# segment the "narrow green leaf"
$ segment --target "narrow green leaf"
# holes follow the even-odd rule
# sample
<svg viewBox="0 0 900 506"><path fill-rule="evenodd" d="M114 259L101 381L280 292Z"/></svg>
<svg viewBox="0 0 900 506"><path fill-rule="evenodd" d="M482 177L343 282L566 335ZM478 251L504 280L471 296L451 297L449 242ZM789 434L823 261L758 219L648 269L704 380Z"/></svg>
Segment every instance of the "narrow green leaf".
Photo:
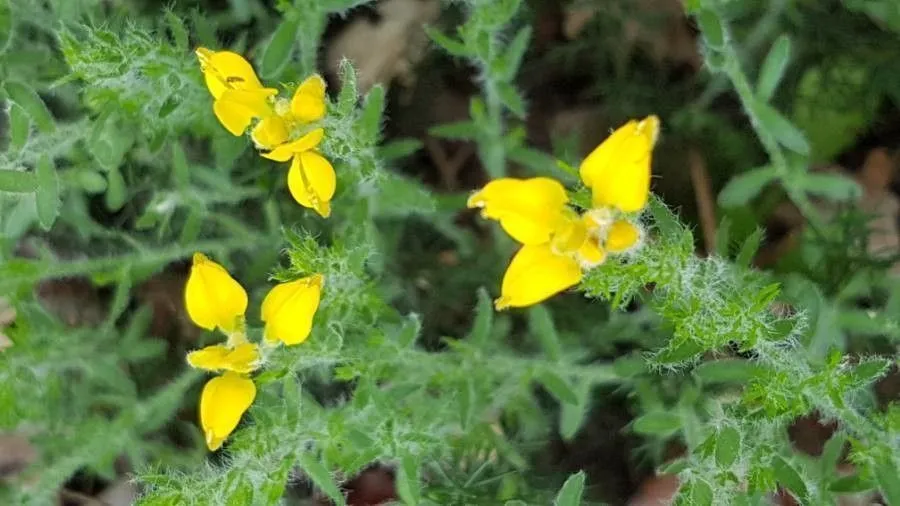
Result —
<svg viewBox="0 0 900 506"><path fill-rule="evenodd" d="M745 204L757 196L763 189L768 184L775 179L776 173L774 168L767 166L756 168L732 177L718 195L718 203L724 207L737 207Z"/></svg>
<svg viewBox="0 0 900 506"><path fill-rule="evenodd" d="M550 312L542 305L536 305L528 310L528 320L529 332L541 345L549 361L554 362L559 361L562 356L562 346Z"/></svg>
<svg viewBox="0 0 900 506"><path fill-rule="evenodd" d="M480 287L477 291L477 303L475 311L475 319L471 330L467 338L475 347L482 348L486 345L492 329L494 312L491 298L487 291L484 287Z"/></svg>
<svg viewBox="0 0 900 506"><path fill-rule="evenodd" d="M833 200L838 201L854 200L862 196L862 188L858 183L848 177L840 174L824 173L805 173L802 177L798 179L800 186L808 192Z"/></svg>
<svg viewBox="0 0 900 506"><path fill-rule="evenodd" d="M791 41L789 37L783 34L781 34L770 49L762 64L756 88L757 97L761 100L767 102L771 99L783 76L791 55Z"/></svg>
<svg viewBox="0 0 900 506"><path fill-rule="evenodd" d="M894 466L892 462L881 462L874 465L874 476L880 490L884 498L889 506L900 506L900 471Z"/></svg>
<svg viewBox="0 0 900 506"><path fill-rule="evenodd" d="M8 47L12 38L14 26L14 20L10 6L9 0L0 0L0 54L2 54Z"/></svg>
<svg viewBox="0 0 900 506"><path fill-rule="evenodd" d="M568 381L555 372L548 369L543 369L535 375L535 379L543 385L560 403L577 404L578 398Z"/></svg>
<svg viewBox="0 0 900 506"><path fill-rule="evenodd" d="M107 172L108 186L105 196L105 202L107 209L114 212L119 210L124 206L127 196L127 192L126 183L120 171L116 168L112 168Z"/></svg>
<svg viewBox="0 0 900 506"><path fill-rule="evenodd" d="M480 129L477 124L471 121L460 121L458 122L441 124L429 129L429 133L433 136L457 140L473 140L478 137Z"/></svg>
<svg viewBox="0 0 900 506"><path fill-rule="evenodd" d="M682 425L681 419L676 413L659 411L648 413L635 419L632 425L632 430L636 433L644 435L664 436L669 435L680 429Z"/></svg>
<svg viewBox="0 0 900 506"><path fill-rule="evenodd" d="M735 264L745 267L749 267L760 246L765 231L761 228L757 227L744 241L735 259Z"/></svg>
<svg viewBox="0 0 900 506"><path fill-rule="evenodd" d="M560 436L566 441L571 441L578 432L586 420L589 410L591 385L586 381L581 381L576 385L575 390L577 396L578 402L574 404L562 403L560 411Z"/></svg>
<svg viewBox="0 0 900 506"><path fill-rule="evenodd" d="M682 457L680 457L663 464L658 470L658 474L678 474L690 467L690 461Z"/></svg>
<svg viewBox="0 0 900 506"><path fill-rule="evenodd" d="M720 469L726 469L731 467L737 459L740 453L741 441L741 437L739 432L734 427L726 426L719 430L716 439L716 454L715 452L716 461Z"/></svg>
<svg viewBox="0 0 900 506"><path fill-rule="evenodd" d="M104 176L100 173L96 171L87 169L82 169L76 171L74 178L78 185L87 193L92 194L96 194L104 192L107 187L107 182Z"/></svg>
<svg viewBox="0 0 900 506"><path fill-rule="evenodd" d="M695 479L687 482L679 488L678 495L675 502L676 506L708 506L712 505L713 497L713 493L712 489L708 483L701 480Z"/></svg>
<svg viewBox="0 0 900 506"><path fill-rule="evenodd" d="M420 150L423 146L422 141L412 138L403 138L391 141L380 147L379 146L378 155L384 162L389 162L406 158Z"/></svg>
<svg viewBox="0 0 900 506"><path fill-rule="evenodd" d="M396 481L398 495L406 504L415 505L420 504L420 485L418 473L419 462L410 455L406 454L400 460Z"/></svg>
<svg viewBox="0 0 900 506"><path fill-rule="evenodd" d="M0 170L0 192L19 193L31 193L35 191L37 187L37 180L34 173L21 171L7 170Z"/></svg>
<svg viewBox="0 0 900 506"><path fill-rule="evenodd" d="M808 502L808 490L802 478L795 468L781 457L777 456L773 458L771 466L776 480L786 488L799 500L803 503Z"/></svg>
<svg viewBox="0 0 900 506"><path fill-rule="evenodd" d="M836 467L843 452L847 438L844 433L839 431L834 433L830 439L825 444L823 448L822 454L819 460L819 464L824 476L829 476L834 474Z"/></svg>
<svg viewBox="0 0 900 506"><path fill-rule="evenodd" d="M731 223L729 218L726 215L720 222L715 234L715 244L714 242L715 249L714 253L718 256L724 258L728 258L730 254L730 233Z"/></svg>
<svg viewBox="0 0 900 506"><path fill-rule="evenodd" d="M753 107L758 119L762 125L781 145L799 154L806 156L810 154L810 148L804 133L778 111L767 104L757 100Z"/></svg>
<svg viewBox="0 0 900 506"><path fill-rule="evenodd" d="M332 477L331 473L321 464L316 456L310 453L303 453L298 458L297 463L307 475L316 487L333 501L339 505L345 505L345 499L343 495Z"/></svg>
<svg viewBox="0 0 900 506"><path fill-rule="evenodd" d="M360 126L363 132L364 137L370 140L373 144L376 143L380 133L382 116L385 102L385 88L379 84L372 87L366 95L360 118Z"/></svg>
<svg viewBox="0 0 900 506"><path fill-rule="evenodd" d="M512 84L506 83L499 83L497 87L498 94L501 101L516 117L523 119L526 115L526 105L524 100L516 88Z"/></svg>
<svg viewBox="0 0 900 506"><path fill-rule="evenodd" d="M189 37L188 32L181 18L172 11L167 8L164 13L165 18L168 25L169 31L177 48L182 51L189 49Z"/></svg>
<svg viewBox="0 0 900 506"><path fill-rule="evenodd" d="M515 76L521 64L523 58L528 47L531 35L531 28L526 25L519 29L513 37L506 49L501 60L501 79L507 81L511 81Z"/></svg>
<svg viewBox="0 0 900 506"><path fill-rule="evenodd" d="M474 385L471 378L467 377L463 382L463 386L459 389L460 423L463 431L467 431L469 427L471 427L473 417L475 400L476 393L475 392Z"/></svg>
<svg viewBox="0 0 900 506"><path fill-rule="evenodd" d="M9 135L10 139L8 149L11 153L17 153L26 145L30 132L31 120L25 111L21 107L14 103L10 103L8 107Z"/></svg>
<svg viewBox="0 0 900 506"><path fill-rule="evenodd" d="M580 471L569 477L561 487L554 500L554 506L580 506L584 490L586 477L584 471Z"/></svg>
<svg viewBox="0 0 900 506"><path fill-rule="evenodd" d="M260 64L260 74L265 79L273 79L279 76L290 60L293 52L295 40L299 26L299 15L294 11L289 11L279 24L263 52Z"/></svg>
<svg viewBox="0 0 900 506"><path fill-rule="evenodd" d="M172 144L172 174L174 186L182 191L187 191L190 183L190 172L186 155L179 141Z"/></svg>
<svg viewBox="0 0 900 506"><path fill-rule="evenodd" d="M449 53L450 55L458 57L467 57L471 55L470 51L466 47L463 43L448 36L433 27L425 26L425 31L429 38L437 45Z"/></svg>
<svg viewBox="0 0 900 506"><path fill-rule="evenodd" d="M716 13L708 9L702 9L695 14L697 22L706 41L709 46L714 49L719 49L723 47L725 42L725 34L722 22Z"/></svg>
<svg viewBox="0 0 900 506"><path fill-rule="evenodd" d="M875 358L861 363L854 368L852 373L855 386L860 387L866 386L883 376L887 371L891 361L885 359Z"/></svg>
<svg viewBox="0 0 900 506"><path fill-rule="evenodd" d="M265 504L275 505L281 503L287 483L289 482L290 472L294 465L293 458L289 457L282 460L282 462L274 472L267 475L265 481L261 487L261 491L265 497Z"/></svg>
<svg viewBox="0 0 900 506"><path fill-rule="evenodd" d="M4 88L10 100L18 105L25 111L41 132L48 133L53 132L56 127L53 117L43 101L37 93L30 87L23 83L15 81L8 81L4 84Z"/></svg>
<svg viewBox="0 0 900 506"><path fill-rule="evenodd" d="M829 484L828 489L832 492L843 494L850 494L864 492L872 489L876 487L875 483L869 480L863 479L860 474L855 474L848 476L843 476L836 479Z"/></svg>
<svg viewBox="0 0 900 506"><path fill-rule="evenodd" d="M337 101L337 110L345 115L349 115L355 108L359 97L357 76L351 60L345 58L340 61L339 68L341 87Z"/></svg>
<svg viewBox="0 0 900 506"><path fill-rule="evenodd" d="M48 156L44 153L37 163L35 174L37 184L36 193L36 202L38 219L42 227L46 230L50 229L58 216L60 204L60 190L58 177L56 169L54 165Z"/></svg>

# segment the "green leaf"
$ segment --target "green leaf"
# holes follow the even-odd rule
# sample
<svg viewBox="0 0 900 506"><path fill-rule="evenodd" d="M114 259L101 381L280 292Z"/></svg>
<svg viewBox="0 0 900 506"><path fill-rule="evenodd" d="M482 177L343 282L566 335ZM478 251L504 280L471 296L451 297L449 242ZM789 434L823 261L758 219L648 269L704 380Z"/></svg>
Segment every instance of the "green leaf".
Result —
<svg viewBox="0 0 900 506"><path fill-rule="evenodd" d="M679 489L675 504L678 506L708 506L712 505L713 497L713 490L707 482L696 479L684 483Z"/></svg>
<svg viewBox="0 0 900 506"><path fill-rule="evenodd" d="M682 425L682 421L678 414L670 412L659 411L648 413L639 417L632 422L632 430L636 433L644 435L663 436L669 435L681 429Z"/></svg>
<svg viewBox="0 0 900 506"><path fill-rule="evenodd" d="M369 139L374 145L377 141L378 137L380 133L382 116L385 100L385 88L378 83L370 89L366 95L361 115L359 120L359 124L365 138Z"/></svg>
<svg viewBox="0 0 900 506"><path fill-rule="evenodd" d="M661 465L656 474L678 474L690 467L690 461L683 457L679 457Z"/></svg>
<svg viewBox="0 0 900 506"><path fill-rule="evenodd" d="M725 42L725 32L721 20L716 13L708 9L702 9L695 14L697 22L706 41L709 46L714 49L719 49L723 47Z"/></svg>
<svg viewBox="0 0 900 506"><path fill-rule="evenodd" d="M359 97L357 75L352 63L349 59L343 58L339 64L339 68L341 87L337 100L337 110L343 115L348 115L352 113L356 106Z"/></svg>
<svg viewBox="0 0 900 506"><path fill-rule="evenodd" d="M586 476L583 470L571 475L565 482L557 494L554 500L554 506L580 506L584 489Z"/></svg>
<svg viewBox="0 0 900 506"><path fill-rule="evenodd" d="M781 457L775 456L772 461L771 466L776 480L793 494L797 499L803 503L808 502L808 493L807 488L802 478L795 468Z"/></svg>
<svg viewBox="0 0 900 506"><path fill-rule="evenodd" d="M480 287L477 291L477 303L475 311L475 317L472 328L467 338L475 347L484 348L490 336L493 323L494 312L491 298L487 291L484 287Z"/></svg>
<svg viewBox="0 0 900 506"><path fill-rule="evenodd" d="M10 0L0 0L0 54L2 54L9 46L12 37L14 25L14 20L10 6Z"/></svg>
<svg viewBox="0 0 900 506"><path fill-rule="evenodd" d="M164 13L164 16L167 22L170 33L176 46L179 50L184 51L189 48L189 34L181 18L169 9L167 8Z"/></svg>
<svg viewBox="0 0 900 506"><path fill-rule="evenodd" d="M841 432L835 432L829 440L824 444L822 454L819 460L820 468L824 476L829 476L833 474L841 456L847 439L846 435Z"/></svg>
<svg viewBox="0 0 900 506"><path fill-rule="evenodd" d="M731 223L729 218L726 215L720 222L715 234L714 253L718 256L726 258L730 255L730 231Z"/></svg>
<svg viewBox="0 0 900 506"><path fill-rule="evenodd" d="M555 362L559 361L562 356L562 346L550 312L542 305L536 305L528 310L528 319L529 333L534 336L541 345L549 361Z"/></svg>
<svg viewBox="0 0 900 506"><path fill-rule="evenodd" d="M871 359L861 363L855 367L852 372L854 383L857 388L866 386L885 375L891 362L886 359Z"/></svg>
<svg viewBox="0 0 900 506"><path fill-rule="evenodd" d="M31 120L25 111L21 107L14 103L10 103L8 107L9 135L10 139L8 149L11 153L17 153L26 145L30 132Z"/></svg>
<svg viewBox="0 0 900 506"><path fill-rule="evenodd" d="M37 187L37 180L34 173L21 171L9 170L0 170L0 192L19 193L31 193L35 191Z"/></svg>
<svg viewBox="0 0 900 506"><path fill-rule="evenodd" d="M288 12L279 24L263 52L260 64L260 70L261 76L265 79L274 79L279 76L290 60L293 53L294 44L299 26L299 14L292 10Z"/></svg>
<svg viewBox="0 0 900 506"><path fill-rule="evenodd" d="M500 78L505 81L509 82L514 78L521 64L523 58L528 47L531 35L531 28L526 25L519 29L513 37L500 60Z"/></svg>
<svg viewBox="0 0 900 506"><path fill-rule="evenodd" d="M126 182L120 171L116 168L110 168L107 175L108 183L108 187L105 196L105 203L108 210L115 212L122 208L126 202L127 194Z"/></svg>
<svg viewBox="0 0 900 506"><path fill-rule="evenodd" d="M791 41L789 37L783 34L781 34L770 49L762 64L757 83L756 90L757 97L761 100L767 102L771 99L783 76L791 55Z"/></svg>
<svg viewBox="0 0 900 506"><path fill-rule="evenodd" d="M757 117L762 126L783 146L799 154L806 156L810 154L810 148L804 133L796 126L778 111L762 101L756 101L753 107Z"/></svg>
<svg viewBox="0 0 900 506"><path fill-rule="evenodd" d="M190 183L190 171L187 159L180 142L175 141L172 146L172 176L175 187L182 191L188 191Z"/></svg>
<svg viewBox="0 0 900 506"><path fill-rule="evenodd" d="M756 376L761 373L764 369L758 365L745 360L735 359L721 359L702 363L694 369L693 373L702 383L746 383Z"/></svg>
<svg viewBox="0 0 900 506"><path fill-rule="evenodd" d="M433 136L457 140L475 140L479 135L480 129L476 123L468 120L438 125L429 129L429 133Z"/></svg>
<svg viewBox="0 0 900 506"><path fill-rule="evenodd" d="M763 189L768 184L776 178L776 170L772 167L766 166L764 167L755 168L732 177L718 195L718 201L721 206L726 207L735 207L743 205L747 203L758 195Z"/></svg>
<svg viewBox="0 0 900 506"><path fill-rule="evenodd" d="M555 372L549 369L544 369L535 374L535 379L543 385L560 403L577 404L578 398L568 381Z"/></svg>
<svg viewBox="0 0 900 506"><path fill-rule="evenodd" d="M297 463L307 475L316 487L332 500L339 505L344 505L345 501L344 497L328 470L321 464L316 456L310 453L304 453L299 456Z"/></svg>
<svg viewBox="0 0 900 506"><path fill-rule="evenodd" d="M107 182L104 176L100 173L96 171L87 169L76 170L74 177L75 181L87 194L96 194L104 192L107 187Z"/></svg>
<svg viewBox="0 0 900 506"><path fill-rule="evenodd" d="M566 441L571 441L578 432L586 420L589 410L591 384L586 381L580 381L575 388L578 402L574 404L562 403L560 411L560 436Z"/></svg>
<svg viewBox="0 0 900 506"><path fill-rule="evenodd" d="M402 457L400 461L396 481L397 492L400 497L406 504L415 505L420 504L420 485L418 473L419 462L408 454Z"/></svg>
<svg viewBox="0 0 900 506"><path fill-rule="evenodd" d="M858 183L848 177L839 174L825 173L804 173L802 177L798 179L799 185L808 192L836 201L843 201L857 199L862 195L862 189Z"/></svg>
<svg viewBox="0 0 900 506"><path fill-rule="evenodd" d="M874 477L883 496L889 506L900 506L900 471L894 466L892 462L881 462L874 465Z"/></svg>
<svg viewBox="0 0 900 506"><path fill-rule="evenodd" d="M378 148L378 155L385 163L405 158L413 154L422 149L423 145L422 141L412 138L404 138L391 141Z"/></svg>
<svg viewBox="0 0 900 506"><path fill-rule="evenodd" d="M36 198L37 214L39 222L44 230L49 230L52 226L58 216L60 204L60 187L56 168L48 156L43 154L37 164L35 174L37 186L36 191Z"/></svg>
<svg viewBox="0 0 900 506"><path fill-rule="evenodd" d="M463 43L446 35L440 31L430 26L424 26L425 32L434 43L449 53L450 55L458 57L468 57L472 55Z"/></svg>
<svg viewBox="0 0 900 506"><path fill-rule="evenodd" d="M848 476L843 476L836 479L829 484L828 490L835 493L844 494L853 494L867 491L875 488L875 484L871 481L862 478L860 474L856 474Z"/></svg>
<svg viewBox="0 0 900 506"><path fill-rule="evenodd" d="M459 400L460 412L459 410L460 423L463 431L467 431L471 427L472 423L476 395L473 382L471 377L467 377L463 382L463 384L459 391Z"/></svg>
<svg viewBox="0 0 900 506"><path fill-rule="evenodd" d="M750 267L753 259L760 246L764 233L762 228L757 227L744 241L735 259L735 264L744 267Z"/></svg>
<svg viewBox="0 0 900 506"><path fill-rule="evenodd" d="M498 94L501 101L515 116L521 119L524 119L526 115L526 105L524 100L519 93L515 86L509 83L498 83L497 88Z"/></svg>
<svg viewBox="0 0 900 506"><path fill-rule="evenodd" d="M41 132L48 133L55 131L56 126L53 117L43 101L35 91L30 87L23 83L15 81L7 81L4 85L4 89L10 100L18 105L25 111Z"/></svg>
<svg viewBox="0 0 900 506"><path fill-rule="evenodd" d="M726 426L719 430L716 439L716 444L715 455L717 464L720 469L726 469L731 467L737 459L740 453L741 443L741 437L739 432L734 427Z"/></svg>

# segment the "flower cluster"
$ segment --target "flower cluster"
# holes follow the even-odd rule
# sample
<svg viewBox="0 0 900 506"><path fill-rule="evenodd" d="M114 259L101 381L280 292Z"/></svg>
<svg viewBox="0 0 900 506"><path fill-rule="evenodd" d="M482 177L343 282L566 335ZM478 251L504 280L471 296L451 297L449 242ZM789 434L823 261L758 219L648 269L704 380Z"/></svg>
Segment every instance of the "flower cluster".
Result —
<svg viewBox="0 0 900 506"><path fill-rule="evenodd" d="M263 364L262 352L268 351L280 342L291 346L305 341L311 332L313 318L319 305L323 276L317 275L275 285L265 297L261 309L261 318L265 324L263 347L248 340L245 330L245 314L248 303L247 291L221 266L200 253L194 253L191 271L185 289L185 305L189 316L196 325L208 330L220 329L228 338L224 344L211 345L188 354L187 361L193 367L221 374L208 381L202 391L200 403L200 421L208 448L217 450L236 427L256 396L256 386L249 376Z"/></svg>
<svg viewBox="0 0 900 506"><path fill-rule="evenodd" d="M324 136L324 130L316 125L326 114L325 83L321 76L313 75L298 85L291 99L279 98L277 89L264 87L248 62L241 55L228 51L213 51L201 47L196 50L206 84L214 100L213 111L223 126L235 136L243 135L255 120L250 136L265 158L281 162L291 161L288 177L288 188L294 199L303 206L314 210L323 217L330 216L330 201L336 190L336 176L332 164L316 150Z"/></svg>
<svg viewBox="0 0 900 506"><path fill-rule="evenodd" d="M659 131L659 119L654 115L639 121L633 120L618 129L582 161L579 172L583 183L592 190L592 208L580 214L568 205L570 201L563 185L554 179L542 177L527 179L504 178L492 181L468 198L468 208L481 208L482 217L498 221L503 229L522 246L512 259L503 277L500 296L495 302L496 308L523 307L536 304L579 283L585 271L603 263L609 254L621 254L634 248L641 242L642 230L633 218L646 206L649 195L652 151Z"/></svg>

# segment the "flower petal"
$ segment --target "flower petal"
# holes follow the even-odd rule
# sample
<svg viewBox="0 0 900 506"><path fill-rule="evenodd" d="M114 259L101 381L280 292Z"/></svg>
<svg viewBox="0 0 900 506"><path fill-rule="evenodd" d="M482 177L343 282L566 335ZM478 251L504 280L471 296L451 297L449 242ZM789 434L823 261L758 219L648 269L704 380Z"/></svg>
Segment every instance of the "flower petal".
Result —
<svg viewBox="0 0 900 506"><path fill-rule="evenodd" d="M605 243L606 250L612 253L620 253L629 250L637 244L640 238L640 231L637 226L628 221L618 220L611 225Z"/></svg>
<svg viewBox="0 0 900 506"><path fill-rule="evenodd" d="M594 207L613 207L625 212L634 212L644 208L648 200L651 171L652 151L658 135L660 122L656 116L650 116L640 121L632 120L618 129L585 158L580 167L580 174L584 184L592 189Z"/></svg>
<svg viewBox="0 0 900 506"><path fill-rule="evenodd" d="M503 279L500 298L495 301L495 307L500 310L510 307L524 307L539 303L556 294L577 284L582 279L582 272L576 260L568 256L555 254L548 243L541 245L525 245L518 251L509 264Z"/></svg>
<svg viewBox="0 0 900 506"><path fill-rule="evenodd" d="M187 357L187 361L192 367L216 372L223 370L246 374L252 372L257 368L259 360L259 350L256 344L245 342L232 348L222 345L215 345L191 352Z"/></svg>
<svg viewBox="0 0 900 506"><path fill-rule="evenodd" d="M297 140L282 144L276 147L268 153L261 154L265 158L281 162L287 161L296 154L311 150L317 147L324 137L324 130L321 128L317 128L302 136Z"/></svg>
<svg viewBox="0 0 900 506"><path fill-rule="evenodd" d="M307 339L311 331L313 318L319 305L323 279L323 275L315 275L294 281L279 284L272 288L263 301L261 309L262 320L266 323L265 330L265 339L272 341L280 341L287 345L293 345L302 343Z"/></svg>
<svg viewBox="0 0 900 506"><path fill-rule="evenodd" d="M247 90L238 90L228 89L223 92L213 105L214 112L221 124L235 136L242 135L254 118L262 118L272 115L273 111L267 99L278 91L271 89Z"/></svg>
<svg viewBox="0 0 900 506"><path fill-rule="evenodd" d="M286 122L280 116L272 115L263 118L254 128L251 133L251 138L259 149L271 149L286 142L289 137L289 133Z"/></svg>
<svg viewBox="0 0 900 506"><path fill-rule="evenodd" d="M329 161L319 154L313 151L306 151L295 155L288 173L288 188L294 199L302 206L314 209L320 215L327 218L330 214L330 201L336 190L336 177L334 169Z"/></svg>
<svg viewBox="0 0 900 506"><path fill-rule="evenodd" d="M202 391L200 403L200 421L208 447L212 452L219 448L227 437L234 431L243 415L251 405L256 395L256 388L252 380L232 372L227 372L221 376L216 377L207 382Z"/></svg>
<svg viewBox="0 0 900 506"><path fill-rule="evenodd" d="M200 46L195 52L199 60L206 84L213 97L217 100L227 89L249 90L258 89L263 87L249 62L240 55L230 51L213 51Z"/></svg>
<svg viewBox="0 0 900 506"><path fill-rule="evenodd" d="M589 269L602 264L606 259L607 253L598 243L595 237L589 237L581 246L577 252L577 257L580 264L583 269Z"/></svg>
<svg viewBox="0 0 900 506"><path fill-rule="evenodd" d="M326 110L325 94L326 84L323 78L316 74L309 77L298 86L291 101L291 113L298 120L302 122L311 122L320 120L325 116Z"/></svg>
<svg viewBox="0 0 900 506"><path fill-rule="evenodd" d="M543 177L524 179L503 178L492 181L469 198L467 204L469 208L478 207L482 208L482 215L486 218L498 220L505 231L516 240L526 245L540 244L549 241L552 234L560 224L568 199L564 187L555 180Z"/></svg>
<svg viewBox="0 0 900 506"><path fill-rule="evenodd" d="M185 304L188 314L194 323L203 328L211 330L217 327L226 332L231 332L239 326L248 304L247 294L241 285L220 265L200 253L195 253L193 257L193 263L185 290Z"/></svg>

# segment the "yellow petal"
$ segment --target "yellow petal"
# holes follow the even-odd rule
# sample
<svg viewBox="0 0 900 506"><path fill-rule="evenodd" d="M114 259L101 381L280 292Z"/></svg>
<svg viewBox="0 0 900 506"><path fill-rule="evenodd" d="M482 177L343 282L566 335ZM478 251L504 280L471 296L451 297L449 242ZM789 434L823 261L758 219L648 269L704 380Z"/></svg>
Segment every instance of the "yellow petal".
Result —
<svg viewBox="0 0 900 506"><path fill-rule="evenodd" d="M498 179L490 182L481 190L472 195L467 202L469 208L480 207L485 218L498 220L505 231L512 237L523 244L540 244L549 241L552 234L559 225L568 199L564 187L558 182L549 178L540 177L523 180L510 178Z"/></svg>
<svg viewBox="0 0 900 506"><path fill-rule="evenodd" d="M220 123L235 136L242 135L254 118L263 118L273 114L272 107L267 98L278 92L272 89L246 90L234 90L230 89L224 91L214 103L213 109Z"/></svg>
<svg viewBox="0 0 900 506"><path fill-rule="evenodd" d="M322 77L316 74L311 76L302 82L297 88L291 102L291 113L298 120L302 122L311 122L321 120L325 115L326 110L325 95L326 83Z"/></svg>
<svg viewBox="0 0 900 506"><path fill-rule="evenodd" d="M629 250L639 241L640 235L640 230L633 224L627 221L617 220L612 225L609 230L605 243L606 250L612 253L620 253Z"/></svg>
<svg viewBox="0 0 900 506"><path fill-rule="evenodd" d="M192 367L216 372L224 370L247 374L253 371L257 368L259 360L259 353L257 345L248 342L238 345L232 349L224 345L214 345L189 353L186 360Z"/></svg>
<svg viewBox="0 0 900 506"><path fill-rule="evenodd" d="M239 54L229 51L212 51L206 48L200 47L195 52L200 62L201 68L208 88L213 97L217 100L227 89L249 90L258 89L263 87L250 64Z"/></svg>
<svg viewBox="0 0 900 506"><path fill-rule="evenodd" d="M240 324L248 304L247 294L241 285L220 265L200 253L195 253L193 257L193 263L185 290L185 303L188 314L194 323L203 328L211 330L217 327L226 332L230 332L236 329Z"/></svg>
<svg viewBox="0 0 900 506"><path fill-rule="evenodd" d="M324 130L321 128L316 128L296 140L278 146L268 153L262 153L263 157L272 160L282 162L286 161L296 154L311 150L317 147L324 137Z"/></svg>
<svg viewBox="0 0 900 506"><path fill-rule="evenodd" d="M525 245L518 251L509 264L503 279L500 298L495 301L495 307L500 310L510 307L524 307L539 303L556 294L577 284L582 279L582 272L576 260L570 257L553 253L549 244L542 245Z"/></svg>
<svg viewBox="0 0 900 506"><path fill-rule="evenodd" d="M288 173L288 188L294 199L302 206L314 209L320 215L327 218L330 214L330 201L336 190L336 175L330 162L319 154L313 151L306 151L295 155Z"/></svg>
<svg viewBox="0 0 900 506"><path fill-rule="evenodd" d="M584 221L573 212L569 212L561 222L561 224L554 233L551 242L553 251L560 254L572 253L578 250L588 238L588 229Z"/></svg>
<svg viewBox="0 0 900 506"><path fill-rule="evenodd" d="M613 207L625 212L633 212L643 209L647 202L650 184L652 153L657 137L660 123L656 116L650 116L640 121L632 120L617 130L584 159L580 168L580 174L584 184L593 190L593 202L596 207Z"/></svg>
<svg viewBox="0 0 900 506"><path fill-rule="evenodd" d="M265 338L270 341L280 341L287 345L294 345L304 342L308 337L311 331L313 318L318 308L323 280L323 275L315 275L294 281L279 284L272 288L263 301L261 309L262 319L266 324L265 329Z"/></svg>
<svg viewBox="0 0 900 506"><path fill-rule="evenodd" d="M200 403L200 421L208 447L212 451L216 451L237 426L242 416L251 405L256 395L256 388L252 380L232 372L226 373L207 382L202 391Z"/></svg>
<svg viewBox="0 0 900 506"><path fill-rule="evenodd" d="M254 128L251 133L251 138L259 149L271 149L286 142L289 137L289 133L286 122L280 116L272 115L263 118Z"/></svg>
<svg viewBox="0 0 900 506"><path fill-rule="evenodd" d="M606 258L606 252L598 243L595 237L589 237L581 246L577 252L577 258L580 264L583 269L589 269L597 266L603 263Z"/></svg>

